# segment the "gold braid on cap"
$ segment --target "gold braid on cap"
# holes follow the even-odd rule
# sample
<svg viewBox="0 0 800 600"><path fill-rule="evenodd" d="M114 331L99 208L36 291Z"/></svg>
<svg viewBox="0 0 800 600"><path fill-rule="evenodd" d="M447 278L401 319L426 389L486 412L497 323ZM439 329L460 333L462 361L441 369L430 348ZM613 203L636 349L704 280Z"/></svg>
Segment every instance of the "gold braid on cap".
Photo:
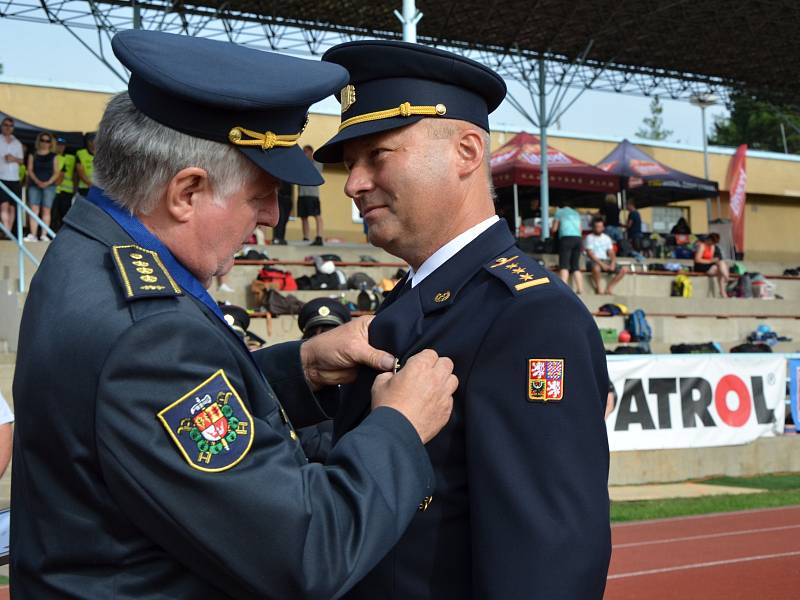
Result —
<svg viewBox="0 0 800 600"><path fill-rule="evenodd" d="M405 102L394 108L385 110L366 113L349 118L341 123L338 130L339 132L352 125L378 120L397 117L422 116L444 116L447 110L445 104L438 104L434 106L413 106L409 102Z"/></svg>
<svg viewBox="0 0 800 600"><path fill-rule="evenodd" d="M240 146L259 146L265 151L277 147L289 147L294 146L302 135L308 123L308 118L300 132L296 134L279 134L269 131L263 133L251 130L238 126L234 127L229 131L228 138L232 144ZM251 139L243 139L243 135L248 137Z"/></svg>

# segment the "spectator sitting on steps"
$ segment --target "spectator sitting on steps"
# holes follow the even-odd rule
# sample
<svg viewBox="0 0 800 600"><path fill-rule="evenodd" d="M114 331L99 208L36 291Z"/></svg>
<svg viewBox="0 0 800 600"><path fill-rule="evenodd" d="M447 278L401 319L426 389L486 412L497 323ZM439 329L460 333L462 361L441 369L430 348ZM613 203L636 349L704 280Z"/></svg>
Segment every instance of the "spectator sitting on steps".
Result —
<svg viewBox="0 0 800 600"><path fill-rule="evenodd" d="M704 273L709 277L716 277L718 282L721 297L727 298L727 285L730 279L729 267L722 258L721 252L718 245L720 238L719 234L713 232L708 235L706 239L698 242L695 251L693 271L700 273Z"/></svg>
<svg viewBox="0 0 800 600"><path fill-rule="evenodd" d="M620 267L617 263L612 240L604 231L605 224L601 217L595 217L592 222L592 232L584 238L584 247L588 258L586 268L591 271L591 276L595 291L599 294L612 295L613 289L619 281L621 281L628 271L627 267ZM612 278L603 292L602 290L602 276L603 272L612 274Z"/></svg>

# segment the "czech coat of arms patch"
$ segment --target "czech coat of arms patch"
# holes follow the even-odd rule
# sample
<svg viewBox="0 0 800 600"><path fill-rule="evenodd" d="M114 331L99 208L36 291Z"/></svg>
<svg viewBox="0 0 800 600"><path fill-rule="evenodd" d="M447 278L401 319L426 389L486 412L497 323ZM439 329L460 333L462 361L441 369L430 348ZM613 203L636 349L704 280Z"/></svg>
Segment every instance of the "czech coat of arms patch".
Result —
<svg viewBox="0 0 800 600"><path fill-rule="evenodd" d="M528 397L530 401L539 401L543 402L560 401L563 397L564 375L564 359L529 359L529 374Z"/></svg>
<svg viewBox="0 0 800 600"><path fill-rule="evenodd" d="M241 399L230 383L223 370L220 370L182 397L159 412L158 417L190 466L199 470L209 472L219 472L231 468L243 459L253 443L252 418Z"/></svg>

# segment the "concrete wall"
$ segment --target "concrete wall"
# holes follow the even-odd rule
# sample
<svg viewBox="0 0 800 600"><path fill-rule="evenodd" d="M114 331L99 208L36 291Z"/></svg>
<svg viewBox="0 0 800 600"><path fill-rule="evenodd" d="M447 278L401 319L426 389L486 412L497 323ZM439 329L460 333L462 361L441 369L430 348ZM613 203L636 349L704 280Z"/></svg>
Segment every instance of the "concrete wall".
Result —
<svg viewBox="0 0 800 600"><path fill-rule="evenodd" d="M629 485L649 483L675 482L714 476L754 476L759 474L800 471L800 435L791 434L772 438L762 438L748 445L706 448L612 452L609 485Z"/></svg>
<svg viewBox="0 0 800 600"><path fill-rule="evenodd" d="M65 131L92 131L96 129L110 96L108 93L49 87L0 83L0 110L20 119L41 127Z"/></svg>

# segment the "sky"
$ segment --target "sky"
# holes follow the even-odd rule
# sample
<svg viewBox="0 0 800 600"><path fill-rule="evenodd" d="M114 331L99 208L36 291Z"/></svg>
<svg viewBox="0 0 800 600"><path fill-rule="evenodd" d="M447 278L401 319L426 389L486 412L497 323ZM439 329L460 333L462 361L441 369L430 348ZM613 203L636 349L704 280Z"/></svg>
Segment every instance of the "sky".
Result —
<svg viewBox="0 0 800 600"><path fill-rule="evenodd" d="M62 26L0 19L0 62L4 66L0 81L52 85L66 84L71 87L117 91L124 89L122 82ZM644 118L650 115L650 98L591 90L583 93L553 128L564 133L615 138L627 137L633 139ZM675 101L663 98L663 128L674 132L666 141L697 147L702 146L702 131L700 109L684 101ZM506 101L492 115L490 121L493 128L536 132L535 128ZM532 112L532 105L527 93L518 83L509 82L510 91ZM338 113L338 105L333 98L313 106L312 110ZM715 106L707 109L707 125L710 132L715 115L727 116L724 106ZM93 47L97 33L85 30L80 32ZM111 54L111 62L117 65L118 72L123 71ZM579 90L571 90L569 94L570 99Z"/></svg>

